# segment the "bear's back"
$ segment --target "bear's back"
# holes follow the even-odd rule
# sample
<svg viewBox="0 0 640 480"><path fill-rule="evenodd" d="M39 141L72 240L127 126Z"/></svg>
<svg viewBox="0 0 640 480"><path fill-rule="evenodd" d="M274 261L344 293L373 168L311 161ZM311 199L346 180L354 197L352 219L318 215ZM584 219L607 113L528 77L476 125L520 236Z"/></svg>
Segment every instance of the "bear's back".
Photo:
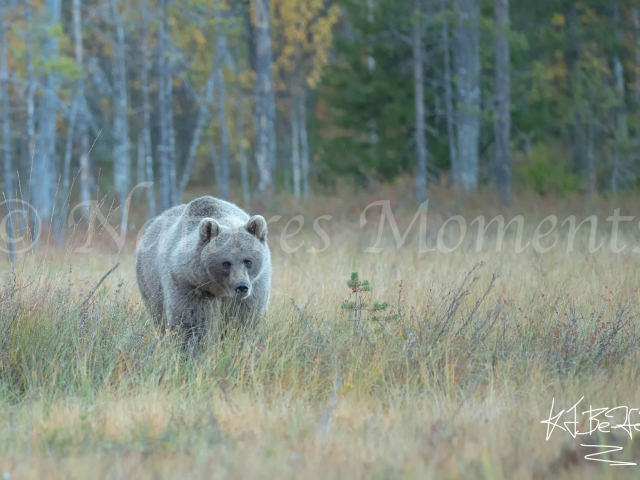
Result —
<svg viewBox="0 0 640 480"><path fill-rule="evenodd" d="M186 205L185 216L198 220L209 217L214 219L223 225L227 225L235 223L239 221L244 222L248 221L250 217L249 214L234 204L220 199L209 196L205 196L194 200Z"/></svg>

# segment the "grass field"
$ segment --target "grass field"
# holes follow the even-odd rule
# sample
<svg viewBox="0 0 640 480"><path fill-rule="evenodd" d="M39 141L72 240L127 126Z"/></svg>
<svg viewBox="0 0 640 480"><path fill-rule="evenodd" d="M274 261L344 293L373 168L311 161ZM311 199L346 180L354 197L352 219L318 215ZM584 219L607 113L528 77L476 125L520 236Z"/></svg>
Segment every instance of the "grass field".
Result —
<svg viewBox="0 0 640 480"><path fill-rule="evenodd" d="M470 232L456 251L420 253L418 240L411 235L400 249L387 228L378 254L363 252L374 243L379 223L373 212L365 228L359 227L360 207L326 201L324 207L336 215L324 224L331 245L322 253L308 253L311 246L321 250L323 243L311 226L320 207L305 213L305 228L284 245L304 246L290 254L281 245L286 215L270 231L274 268L272 301L266 318L253 330L230 329L225 339L208 338L205 345L185 352L173 336L157 332L140 303L133 270L133 238L119 255L104 240L91 254L50 247L20 256L13 275L5 263L0 296L0 474L7 478L401 478L638 478L638 466L613 466L583 458L596 450L585 445L618 445L624 450L601 458L635 463L640 459L640 445L621 428L576 438L557 428L545 442L552 399L556 413L585 397L579 407L640 407L640 353L637 335L640 292L640 255L628 250L612 253L603 219L612 212L601 205L603 249L589 253L587 228L578 232L572 253L558 247L546 253L515 252L514 235L507 233L500 253L495 251L495 236L490 232L480 253ZM354 270L372 283L371 299L391 304L384 313L364 312L354 329L354 311L340 307L352 293L346 284ZM439 226L461 207L442 203L430 215L430 241L435 241ZM535 227L554 205L530 207L523 238L530 240ZM635 224L620 233L619 241L634 246L639 236ZM119 260L121 264L107 279L85 303L100 278ZM403 233L414 214L409 209L397 217ZM567 240L567 233L559 229L541 243ZM580 416L580 431L588 430L588 417ZM636 411L631 422L640 423Z"/></svg>

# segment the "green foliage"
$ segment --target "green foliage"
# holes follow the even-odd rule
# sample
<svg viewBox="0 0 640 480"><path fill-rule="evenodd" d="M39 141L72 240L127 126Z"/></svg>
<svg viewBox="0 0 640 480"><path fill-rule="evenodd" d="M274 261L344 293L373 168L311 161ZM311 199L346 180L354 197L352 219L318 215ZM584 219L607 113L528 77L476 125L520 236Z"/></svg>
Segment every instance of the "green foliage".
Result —
<svg viewBox="0 0 640 480"><path fill-rule="evenodd" d="M543 195L581 189L586 176L585 155L588 119L595 125L595 154L599 187L609 188L612 171L601 167L611 155L610 146L616 141L621 111L625 116L629 139L637 137L640 107L632 95L638 67L636 33L630 19L637 4L626 1L616 2L622 21L616 22L611 2L596 0L576 3L576 26L571 28L566 17L570 4L544 0L536 3L519 3L511 7L510 28L512 149L515 157L524 152L532 141L556 147L533 156L515 172L515 180ZM349 26L336 33L335 60L328 67L319 92L320 99L326 107L318 123L321 134L318 140L321 178L331 182L332 176L354 176L364 182L371 177L391 182L397 175L415 170L413 56L411 45L412 25L417 20L410 3L385 0L375 1L372 19L364 0L346 0L341 3ZM448 20L450 41L458 15L451 5L446 12L435 6L428 12L423 30L423 45L427 59L424 66L428 159L430 165L440 170L450 169L444 90L442 31L443 18ZM481 2L480 55L482 70L480 81L482 103L480 136L481 170L492 172L494 132L494 2ZM636 186L635 179L629 172L637 171L637 155L622 151L617 176L625 176L617 185ZM621 60L626 90L621 100L612 63L616 56ZM572 48L577 48L576 67L571 69ZM455 74L452 70L453 103L455 108ZM370 55L375 61L375 69L367 66ZM450 42L452 62L456 55Z"/></svg>
<svg viewBox="0 0 640 480"><path fill-rule="evenodd" d="M545 145L537 145L532 148L530 161L523 165L517 166L515 170L516 178L522 184L532 189L540 195L555 194L565 194L578 188L579 181L578 177L568 171L568 162L561 158L557 158L557 154L552 151Z"/></svg>
<svg viewBox="0 0 640 480"><path fill-rule="evenodd" d="M364 292L371 292L371 286L368 280L363 280L361 283L360 281L358 272L352 272L350 280L347 282L347 286L352 289L353 292L359 291Z"/></svg>
<svg viewBox="0 0 640 480"><path fill-rule="evenodd" d="M318 126L327 133L319 140L323 151L322 166L325 172L364 178L372 174L385 181L391 180L402 172L412 170L414 161L411 147L413 131L413 84L411 64L398 59L411 59L411 46L382 35L390 20L401 22L399 28L406 34L411 28L409 10L390 0L375 2L374 22L370 23L361 2L353 0L343 1L346 14L351 19L353 28L349 35L337 35L335 42L336 61L328 66L319 93L328 106L327 115ZM375 59L375 67L370 71L367 58L370 53Z"/></svg>
<svg viewBox="0 0 640 480"><path fill-rule="evenodd" d="M371 306L371 298L372 286L368 280L360 280L358 272L352 272L350 279L345 283L351 290L351 294L349 298L341 304L341 309L346 310L353 311L354 333L356 333L363 320L372 320L376 321L397 319L399 315L395 314L387 315L383 317L376 316L375 313L379 313L385 311L389 306L389 302L381 302L375 301ZM363 318L363 312L373 312L372 318ZM354 300L351 300L351 296L354 296ZM366 292L370 295L365 295Z"/></svg>

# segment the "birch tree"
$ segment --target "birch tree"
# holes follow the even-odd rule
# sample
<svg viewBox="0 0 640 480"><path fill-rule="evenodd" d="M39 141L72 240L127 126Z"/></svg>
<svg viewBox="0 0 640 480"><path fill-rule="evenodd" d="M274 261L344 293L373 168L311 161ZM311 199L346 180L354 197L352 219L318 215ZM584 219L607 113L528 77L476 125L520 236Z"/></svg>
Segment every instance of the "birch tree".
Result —
<svg viewBox="0 0 640 480"><path fill-rule="evenodd" d="M620 8L618 4L612 5L613 13L613 19L615 26L615 35L617 42L612 60L616 100L616 126L615 141L614 162L611 183L614 194L618 188L618 182L622 166L625 152L628 147L629 134L628 129L627 113L625 101L625 86L624 71L619 51L622 44L622 38Z"/></svg>
<svg viewBox="0 0 640 480"><path fill-rule="evenodd" d="M496 111L494 128L495 144L495 165L496 185L501 195L503 203L507 206L510 202L511 194L510 142L511 121L510 114L510 49L508 37L509 19L509 0L495 0L496 35L495 40L495 105Z"/></svg>
<svg viewBox="0 0 640 480"><path fill-rule="evenodd" d="M140 74L141 90L143 103L142 107L143 111L143 119L142 132L145 163L146 181L154 182L153 150L151 138L151 111L149 89L149 85L150 55L148 42L149 32L149 0L145 0L142 9L142 41L141 45L142 55L142 66ZM147 189L148 214L148 218L153 218L156 214L156 207L155 190L154 185Z"/></svg>
<svg viewBox="0 0 640 480"><path fill-rule="evenodd" d="M117 93L117 106L114 118L114 135L115 139L114 152L114 181L116 190L119 196L121 212L121 232L125 232L127 228L126 222L127 216L127 196L130 184L130 157L127 89L124 29L116 0L110 0L112 14L117 36L114 63L114 81Z"/></svg>
<svg viewBox="0 0 640 480"><path fill-rule="evenodd" d="M455 129L455 121L452 88L451 63L451 52L449 36L448 16L450 12L446 4L446 0L441 0L442 31L441 34L443 53L443 78L445 94L447 133L449 147L450 169L453 175L453 183L457 185L460 181L455 177L459 172L459 168L457 160L457 151Z"/></svg>
<svg viewBox="0 0 640 480"><path fill-rule="evenodd" d="M11 201L14 196L12 155L11 142L10 109L8 87L9 76L7 62L6 13L6 5L3 1L0 6L0 95L2 98L2 126L4 165L4 196L3 201L7 202L8 212L8 220L6 224L7 246L10 260L12 265L15 263L16 258L14 240L14 232Z"/></svg>
<svg viewBox="0 0 640 480"><path fill-rule="evenodd" d="M30 197L42 221L43 226L47 224L53 213L54 208L56 167L56 152L57 130L56 123L58 107L57 91L58 87L58 74L53 68L48 66L43 79L44 91L39 107L38 120L38 133L34 155L33 167L29 183ZM57 35L53 34L47 36L42 48L42 54L45 65L53 65L57 61L59 54L59 39ZM46 26L50 31L54 31L54 27L59 24L61 17L61 0L45 0L45 15ZM32 223L32 230L36 225ZM37 232L32 233L37 236Z"/></svg>
<svg viewBox="0 0 640 480"><path fill-rule="evenodd" d="M256 78L255 91L255 135L256 139L255 154L259 177L258 191L263 192L274 188L275 158L276 147L275 130L275 101L272 64L272 56L270 32L270 0L253 0L254 13L255 19L254 38Z"/></svg>
<svg viewBox="0 0 640 480"><path fill-rule="evenodd" d="M413 3L412 35L413 39L412 46L413 53L414 87L415 125L415 136L417 163L416 186L416 197L418 204L422 204L427 198L427 152L425 132L424 92L422 36L423 14L421 9L420 0L414 0Z"/></svg>
<svg viewBox="0 0 640 480"><path fill-rule="evenodd" d="M229 138L230 138L227 121L226 98L226 92L222 58L228 55L226 41L226 35L224 31L225 25L221 22L219 2L216 2L216 16L218 20L217 29L217 52L216 57L221 60L215 62L216 75L218 92L218 117L220 129L220 177L219 184L221 188L219 194L225 200L229 200Z"/></svg>
<svg viewBox="0 0 640 480"><path fill-rule="evenodd" d="M290 102L291 134L291 158L293 178L293 189L295 198L300 198L301 194L301 179L300 156L300 149L299 151L300 140L299 115L297 95L293 94Z"/></svg>
<svg viewBox="0 0 640 480"><path fill-rule="evenodd" d="M298 98L298 117L300 128L300 155L302 184L302 191L304 199L309 199L310 191L310 183L309 174L310 166L309 149L307 123L306 94L306 88L303 88Z"/></svg>
<svg viewBox="0 0 640 480"><path fill-rule="evenodd" d="M25 43L27 70L27 119L26 123L27 139L27 145L28 159L31 165L34 160L35 144L35 104L34 100L36 87L33 62L32 21L31 0L25 0Z"/></svg>
<svg viewBox="0 0 640 480"><path fill-rule="evenodd" d="M457 16L457 20L453 35L454 57L454 66L456 77L456 123L458 166L458 172L454 174L454 178L458 179L459 187L466 193L476 191L478 186L479 137L480 129L480 65L479 20L480 9L477 0L454 0L454 6Z"/></svg>
<svg viewBox="0 0 640 480"><path fill-rule="evenodd" d="M314 90L320 82L323 70L329 61L328 57L332 46L333 28L339 16L339 7L329 0L274 0L273 30L282 33L276 36L275 50L278 54L275 63L281 73L280 84L276 85L277 91L285 91L289 93L290 110L292 169L294 180L294 192L299 192L305 199L309 197L310 153L307 123L307 101L308 93ZM295 169L299 171L299 180L296 184ZM287 169L285 175L291 170Z"/></svg>
<svg viewBox="0 0 640 480"><path fill-rule="evenodd" d="M159 54L158 66L159 74L159 94L160 144L158 147L159 152L160 174L160 207L162 211L169 209L173 203L172 168L170 154L170 137L171 131L169 110L172 109L171 96L171 76L168 55L169 44L168 37L169 24L168 19L168 0L162 0L162 19L160 23L158 32Z"/></svg>
<svg viewBox="0 0 640 480"><path fill-rule="evenodd" d="M81 69L81 73L78 78L75 97L77 112L79 119L80 155L80 196L81 202L87 204L90 199L90 175L89 152L88 115L88 109L85 94L84 71L83 38L81 7L81 0L73 0L73 20L75 60L77 64Z"/></svg>

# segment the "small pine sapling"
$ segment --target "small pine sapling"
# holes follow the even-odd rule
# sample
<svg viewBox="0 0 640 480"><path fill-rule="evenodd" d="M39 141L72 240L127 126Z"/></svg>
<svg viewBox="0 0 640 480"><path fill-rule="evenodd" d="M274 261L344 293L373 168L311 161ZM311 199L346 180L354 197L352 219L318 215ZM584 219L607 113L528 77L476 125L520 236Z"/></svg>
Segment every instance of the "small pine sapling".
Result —
<svg viewBox="0 0 640 480"><path fill-rule="evenodd" d="M381 320L375 314L386 310L389 306L388 302L378 302L376 301L371 304L371 295L372 287L368 280L360 280L358 272L352 272L351 277L347 282L347 286L351 289L351 293L341 307L345 310L353 310L354 331L354 335L356 334L360 325L363 320L363 312L373 312L371 319L377 321ZM384 318L385 320L395 317L391 315ZM351 301L352 296L355 298Z"/></svg>

